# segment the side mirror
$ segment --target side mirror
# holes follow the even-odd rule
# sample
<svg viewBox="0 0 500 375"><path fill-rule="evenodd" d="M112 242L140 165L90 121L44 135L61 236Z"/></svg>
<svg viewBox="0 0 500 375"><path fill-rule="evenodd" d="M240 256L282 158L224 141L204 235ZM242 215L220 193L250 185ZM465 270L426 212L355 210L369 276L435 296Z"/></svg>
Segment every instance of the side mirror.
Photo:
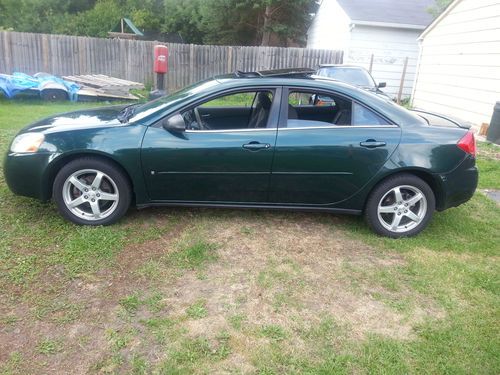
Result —
<svg viewBox="0 0 500 375"><path fill-rule="evenodd" d="M179 114L176 114L162 121L162 125L164 129L168 131L179 132L184 132L186 129L186 125L183 116Z"/></svg>
<svg viewBox="0 0 500 375"><path fill-rule="evenodd" d="M380 82L377 87L379 88L383 88L386 87L386 82Z"/></svg>

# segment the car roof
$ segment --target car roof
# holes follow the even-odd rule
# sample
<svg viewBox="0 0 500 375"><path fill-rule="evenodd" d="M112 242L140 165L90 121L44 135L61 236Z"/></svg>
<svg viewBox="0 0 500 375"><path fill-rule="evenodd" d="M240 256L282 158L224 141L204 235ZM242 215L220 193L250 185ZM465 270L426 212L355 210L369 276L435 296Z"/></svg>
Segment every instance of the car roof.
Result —
<svg viewBox="0 0 500 375"><path fill-rule="evenodd" d="M324 77L316 76L309 74L301 76L295 75L287 75L283 72L278 75L268 75L264 74L252 76L247 75L242 77L235 74L229 74L212 78L220 84L213 88L217 91L227 89L261 86L285 86L309 89L317 89L329 91L333 91L351 98L354 100L364 104L387 117L398 124L405 125L422 124L419 118L402 107L397 105L389 99L382 98L378 95L369 92L347 83Z"/></svg>

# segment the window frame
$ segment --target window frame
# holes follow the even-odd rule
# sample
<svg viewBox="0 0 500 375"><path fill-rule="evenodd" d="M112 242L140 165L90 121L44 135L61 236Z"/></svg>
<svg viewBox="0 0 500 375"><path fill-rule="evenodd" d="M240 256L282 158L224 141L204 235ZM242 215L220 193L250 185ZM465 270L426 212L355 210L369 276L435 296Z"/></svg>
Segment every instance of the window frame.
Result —
<svg viewBox="0 0 500 375"><path fill-rule="evenodd" d="M271 121L274 119L279 119L280 100L282 95L282 86L248 86L241 88L233 88L208 95L186 106L181 108L168 116L169 117L177 114L181 114L186 111L191 110L205 103L218 98L239 93L250 92L269 91L273 93L273 98L268 120L265 128L252 128L230 129L196 130L186 128L185 133L217 133L240 132L275 130L277 129L278 121ZM274 124L274 126L269 126Z"/></svg>
<svg viewBox="0 0 500 375"><path fill-rule="evenodd" d="M368 128L400 127L400 126L383 114L367 105L347 95L334 91L327 90L320 88L289 86L284 86L281 95L281 102L285 104L281 106L280 115L278 126L279 130L295 130L318 129ZM349 100L351 103L351 107L355 103L371 111L389 123L386 125L338 125L333 124L329 126L312 126L287 128L288 114L289 93L296 91L303 93L320 94L331 96L337 96L345 100Z"/></svg>

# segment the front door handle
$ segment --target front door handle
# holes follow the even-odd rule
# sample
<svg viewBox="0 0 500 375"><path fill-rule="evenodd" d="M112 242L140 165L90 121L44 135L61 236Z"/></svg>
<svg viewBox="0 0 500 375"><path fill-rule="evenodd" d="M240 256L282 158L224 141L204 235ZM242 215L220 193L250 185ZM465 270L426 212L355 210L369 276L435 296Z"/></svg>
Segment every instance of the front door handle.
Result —
<svg viewBox="0 0 500 375"><path fill-rule="evenodd" d="M381 141L377 141L373 139L369 139L363 142L360 142L360 146L368 148L373 148L382 147L386 146L386 142Z"/></svg>
<svg viewBox="0 0 500 375"><path fill-rule="evenodd" d="M255 141L253 141L242 145L242 147L251 151L257 151L263 149L268 149L272 146L268 143L262 143Z"/></svg>

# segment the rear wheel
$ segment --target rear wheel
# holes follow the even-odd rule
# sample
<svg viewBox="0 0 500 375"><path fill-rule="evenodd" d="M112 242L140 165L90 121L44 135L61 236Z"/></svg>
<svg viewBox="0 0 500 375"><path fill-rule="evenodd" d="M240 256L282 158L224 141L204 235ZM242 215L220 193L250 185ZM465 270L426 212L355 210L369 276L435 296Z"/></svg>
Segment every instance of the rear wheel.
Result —
<svg viewBox="0 0 500 375"><path fill-rule="evenodd" d="M399 174L384 181L375 188L371 194L366 205L365 214L366 219L370 227L377 233L381 235L394 238L414 236L422 231L428 224L432 216L435 209L435 198L432 190L426 182L416 176L408 174Z"/></svg>
<svg viewBox="0 0 500 375"><path fill-rule="evenodd" d="M126 213L131 201L131 190L128 181L121 171L110 163L95 158L82 158L73 161L64 166L56 176L53 188L53 197L62 216L74 223L88 225L108 225L114 223Z"/></svg>

